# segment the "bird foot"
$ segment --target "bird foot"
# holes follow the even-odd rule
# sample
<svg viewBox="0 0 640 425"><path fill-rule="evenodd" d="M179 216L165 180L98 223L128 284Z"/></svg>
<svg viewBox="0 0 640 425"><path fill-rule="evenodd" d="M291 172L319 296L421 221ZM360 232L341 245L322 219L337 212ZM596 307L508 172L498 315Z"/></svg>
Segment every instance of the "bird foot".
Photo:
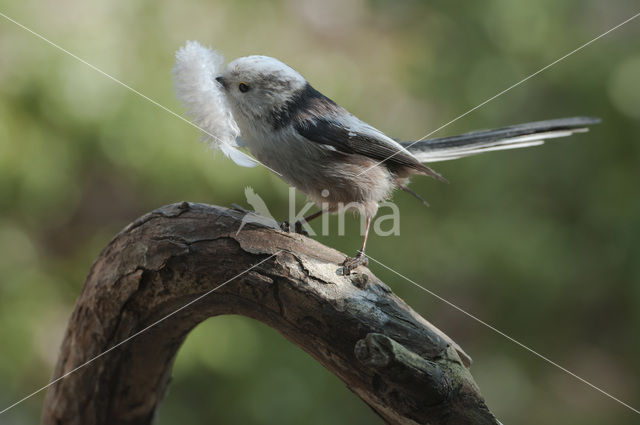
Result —
<svg viewBox="0 0 640 425"><path fill-rule="evenodd" d="M285 231L286 232L290 232L304 235L305 236L309 236L308 232L304 230L302 226L302 222L298 221L297 220L294 224L292 229L292 226L287 221L283 221L280 226L281 230Z"/></svg>
<svg viewBox="0 0 640 425"><path fill-rule="evenodd" d="M366 266L368 265L368 259L361 250L355 257L348 257L344 260L342 264L342 275L348 275L356 268L361 265Z"/></svg>

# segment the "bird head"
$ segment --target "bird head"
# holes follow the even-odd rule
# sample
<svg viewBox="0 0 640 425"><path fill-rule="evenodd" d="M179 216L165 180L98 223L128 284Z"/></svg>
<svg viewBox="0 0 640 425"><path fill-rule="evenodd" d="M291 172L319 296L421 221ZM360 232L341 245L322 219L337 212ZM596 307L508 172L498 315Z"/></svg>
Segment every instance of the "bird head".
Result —
<svg viewBox="0 0 640 425"><path fill-rule="evenodd" d="M222 75L218 76L216 80L224 89L235 118L242 129L250 124L255 125L255 121L267 123L271 116L280 110L304 88L307 83L304 77L287 65L273 58L266 56L249 56L236 59L228 64Z"/></svg>

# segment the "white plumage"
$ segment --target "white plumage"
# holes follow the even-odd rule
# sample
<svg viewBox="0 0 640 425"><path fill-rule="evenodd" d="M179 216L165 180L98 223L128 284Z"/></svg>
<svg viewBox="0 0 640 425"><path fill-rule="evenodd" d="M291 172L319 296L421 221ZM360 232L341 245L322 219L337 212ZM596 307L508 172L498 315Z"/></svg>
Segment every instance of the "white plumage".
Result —
<svg viewBox="0 0 640 425"><path fill-rule="evenodd" d="M195 41L188 41L185 46L180 48L176 53L176 63L173 70L175 87L177 96L193 121L203 131L203 139L212 147L220 150L237 164L246 167L256 166L257 162L247 155L237 149L240 145L238 141L240 130L233 116L227 101L225 94L214 78L223 71L224 58L220 53L210 48L205 47Z"/></svg>

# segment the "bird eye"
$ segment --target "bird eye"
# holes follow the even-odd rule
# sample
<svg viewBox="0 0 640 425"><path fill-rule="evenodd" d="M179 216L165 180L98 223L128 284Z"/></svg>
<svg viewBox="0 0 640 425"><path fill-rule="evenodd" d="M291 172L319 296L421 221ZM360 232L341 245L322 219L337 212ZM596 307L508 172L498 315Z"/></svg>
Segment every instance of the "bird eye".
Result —
<svg viewBox="0 0 640 425"><path fill-rule="evenodd" d="M242 93L246 93L250 88L248 84L244 82L240 82L238 86L238 88Z"/></svg>

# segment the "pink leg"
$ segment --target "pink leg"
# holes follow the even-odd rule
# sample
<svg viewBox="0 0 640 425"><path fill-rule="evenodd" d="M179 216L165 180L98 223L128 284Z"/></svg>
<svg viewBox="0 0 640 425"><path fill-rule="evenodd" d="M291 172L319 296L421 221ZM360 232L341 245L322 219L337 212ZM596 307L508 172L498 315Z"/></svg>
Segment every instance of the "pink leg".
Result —
<svg viewBox="0 0 640 425"><path fill-rule="evenodd" d="M371 222L371 217L366 217L366 224L363 242L361 249L355 257L347 257L343 263L343 275L349 275L352 270L361 265L368 265L368 260L365 254L366 245Z"/></svg>

